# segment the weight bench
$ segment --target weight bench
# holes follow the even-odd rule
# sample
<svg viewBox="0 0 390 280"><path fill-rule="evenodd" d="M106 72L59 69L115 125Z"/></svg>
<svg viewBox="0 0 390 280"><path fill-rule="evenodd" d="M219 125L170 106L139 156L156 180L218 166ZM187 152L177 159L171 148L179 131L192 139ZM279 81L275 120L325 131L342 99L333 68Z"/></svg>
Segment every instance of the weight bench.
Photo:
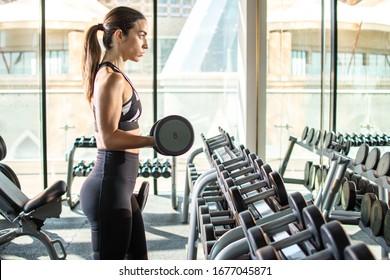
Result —
<svg viewBox="0 0 390 280"><path fill-rule="evenodd" d="M44 224L45 219L54 217L59 218L62 210L62 200L61 196L66 193L66 183L63 181L58 181L31 199L28 198L15 183L15 176L9 177L10 173L14 174L11 168L1 162L0 177L0 213L6 220L10 222L10 227L5 229L0 229L0 245L10 242L16 238L22 236L30 236L35 238L42 242L48 252L50 259L66 259L66 254L64 246L60 240L51 240L48 235L41 230ZM4 159L6 155L6 147L4 142L0 135L0 161ZM55 245L57 244L61 250L61 256L58 254ZM3 172L5 170L10 172Z"/></svg>

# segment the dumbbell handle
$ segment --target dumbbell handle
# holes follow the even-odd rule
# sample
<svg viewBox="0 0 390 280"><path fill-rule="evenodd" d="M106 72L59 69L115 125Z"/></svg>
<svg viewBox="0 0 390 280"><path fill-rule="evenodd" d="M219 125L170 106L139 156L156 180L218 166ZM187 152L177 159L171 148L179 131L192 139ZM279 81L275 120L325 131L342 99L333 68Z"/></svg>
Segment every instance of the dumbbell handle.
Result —
<svg viewBox="0 0 390 280"><path fill-rule="evenodd" d="M276 250L280 250L284 248L286 248L292 245L294 245L307 240L311 238L313 235L310 229L305 229L303 230L298 232L287 237L271 243L270 245L272 245Z"/></svg>
<svg viewBox="0 0 390 280"><path fill-rule="evenodd" d="M290 213L285 215L271 221L265 224L261 225L262 230L266 233L272 235L272 232L278 232L280 228L282 228L289 224L297 221L296 215L292 212Z"/></svg>
<svg viewBox="0 0 390 280"><path fill-rule="evenodd" d="M252 195L246 198L244 198L244 203L246 204L250 204L258 201L263 200L267 198L276 194L274 189L272 188L273 189L268 189L254 195ZM261 181L265 187L267 184L267 182L265 181Z"/></svg>

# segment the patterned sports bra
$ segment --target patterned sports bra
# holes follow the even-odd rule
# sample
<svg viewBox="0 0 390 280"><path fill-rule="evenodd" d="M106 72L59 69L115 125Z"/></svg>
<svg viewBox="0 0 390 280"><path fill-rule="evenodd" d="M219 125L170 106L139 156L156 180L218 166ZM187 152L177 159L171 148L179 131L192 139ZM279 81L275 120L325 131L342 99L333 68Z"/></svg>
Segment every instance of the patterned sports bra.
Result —
<svg viewBox="0 0 390 280"><path fill-rule="evenodd" d="M120 69L110 62L102 62L99 66L97 71L103 67L107 66L116 72L121 73L126 80L132 88L133 92L131 98L122 105L122 111L118 126L119 129L126 131L137 129L139 128L138 120L142 112L142 108L140 98L137 92L127 75L120 70ZM95 108L93 108L94 117L95 121L95 132L98 132L95 113Z"/></svg>

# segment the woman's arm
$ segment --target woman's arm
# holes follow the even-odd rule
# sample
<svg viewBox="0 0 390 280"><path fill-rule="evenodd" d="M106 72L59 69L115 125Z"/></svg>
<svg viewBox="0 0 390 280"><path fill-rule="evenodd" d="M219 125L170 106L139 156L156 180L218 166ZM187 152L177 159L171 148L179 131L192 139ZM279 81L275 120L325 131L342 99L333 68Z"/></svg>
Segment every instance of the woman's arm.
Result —
<svg viewBox="0 0 390 280"><path fill-rule="evenodd" d="M99 131L102 148L113 150L122 150L146 147L150 147L154 145L154 138L149 136L141 136L134 134L130 131L125 131L118 129L118 124L120 119L122 107L124 90L127 83L121 74L117 73L107 73L103 77L99 77L96 83L94 96L95 112L98 131Z"/></svg>

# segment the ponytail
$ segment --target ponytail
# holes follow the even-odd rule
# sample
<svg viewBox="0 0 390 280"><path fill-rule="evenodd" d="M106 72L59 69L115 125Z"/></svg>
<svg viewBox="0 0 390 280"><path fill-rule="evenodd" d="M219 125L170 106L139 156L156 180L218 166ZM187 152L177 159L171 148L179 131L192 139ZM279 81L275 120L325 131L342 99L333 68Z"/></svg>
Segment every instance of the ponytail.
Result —
<svg viewBox="0 0 390 280"><path fill-rule="evenodd" d="M82 58L82 78L84 89L84 94L90 104L93 96L94 84L95 75L99 65L101 58L102 51L97 37L97 31L102 30L101 24L91 26L87 32L85 37Z"/></svg>

